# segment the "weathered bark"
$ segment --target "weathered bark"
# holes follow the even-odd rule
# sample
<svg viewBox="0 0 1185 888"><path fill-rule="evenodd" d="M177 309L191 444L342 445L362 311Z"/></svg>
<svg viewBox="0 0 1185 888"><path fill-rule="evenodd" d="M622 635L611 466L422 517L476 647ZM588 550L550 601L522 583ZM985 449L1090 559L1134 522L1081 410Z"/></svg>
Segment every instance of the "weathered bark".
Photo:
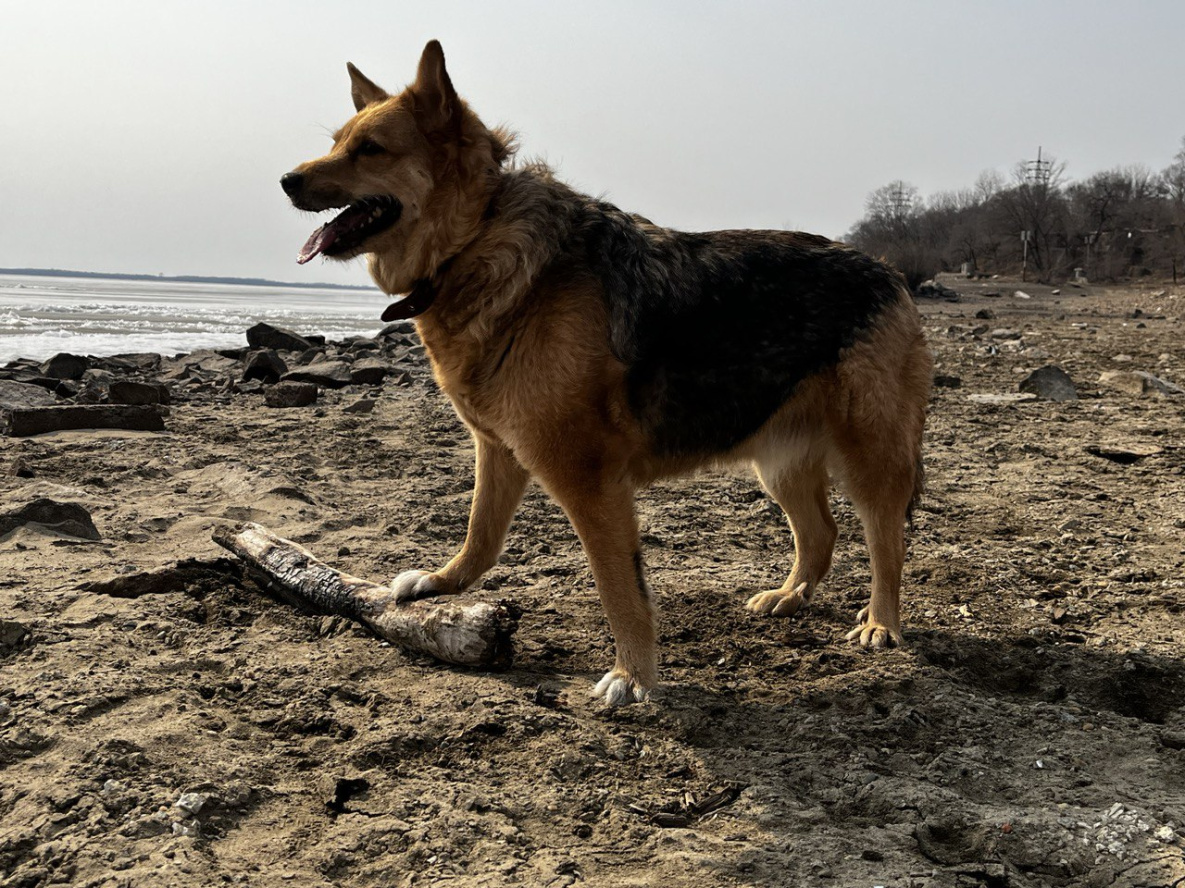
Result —
<svg viewBox="0 0 1185 888"><path fill-rule="evenodd" d="M509 603L465 603L438 599L397 603L390 588L336 571L297 544L275 536L259 524L247 523L236 528L223 527L216 530L212 539L270 580L271 588L289 600L362 623L382 638L402 648L428 654L443 661L460 665L506 668L512 661L512 636L517 627L518 611Z"/></svg>

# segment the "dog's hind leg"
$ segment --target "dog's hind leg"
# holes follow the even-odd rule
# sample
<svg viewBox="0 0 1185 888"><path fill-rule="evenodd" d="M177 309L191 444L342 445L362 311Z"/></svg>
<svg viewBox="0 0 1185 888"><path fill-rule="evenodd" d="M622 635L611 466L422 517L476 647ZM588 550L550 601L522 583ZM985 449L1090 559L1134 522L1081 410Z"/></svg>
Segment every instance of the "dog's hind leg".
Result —
<svg viewBox="0 0 1185 888"><path fill-rule="evenodd" d="M829 570L838 530L828 503L830 482L825 464L821 458L792 466L781 460L759 460L756 464L757 475L764 487L786 512L793 534L795 547L795 561L791 574L781 588L759 593L750 598L746 606L751 611L781 617L792 616L808 604L818 584Z"/></svg>
<svg viewBox="0 0 1185 888"><path fill-rule="evenodd" d="M879 479L849 480L849 493L863 525L869 549L872 574L872 590L869 605L859 612L857 627L848 634L848 640L858 640L861 646L876 648L892 647L902 643L900 624L900 591L905 552L904 526L914 484L912 472L903 467L896 471L887 467Z"/></svg>
<svg viewBox="0 0 1185 888"><path fill-rule="evenodd" d="M412 569L398 575L391 583L398 600L409 600L459 592L470 586L495 564L501 552L509 526L529 480L529 475L509 449L499 442L478 434L475 438L476 454L475 485L466 540L460 552L440 572L432 573Z"/></svg>
<svg viewBox="0 0 1185 888"><path fill-rule="evenodd" d="M838 373L845 396L835 400L831 431L838 459L834 468L842 476L850 498L862 522L869 549L872 574L872 590L869 604L858 615L858 626L847 636L865 647L882 648L901 644L900 593L905 552L905 524L922 488L922 438L932 370L931 358L918 325L917 314L904 290L899 304L888 312L875 336L853 351Z"/></svg>

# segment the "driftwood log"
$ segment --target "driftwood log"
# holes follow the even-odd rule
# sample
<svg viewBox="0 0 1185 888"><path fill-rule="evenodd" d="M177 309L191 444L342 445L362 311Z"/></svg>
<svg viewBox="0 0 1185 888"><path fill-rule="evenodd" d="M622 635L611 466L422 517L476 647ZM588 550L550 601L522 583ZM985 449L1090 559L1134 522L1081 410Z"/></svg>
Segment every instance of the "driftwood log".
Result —
<svg viewBox="0 0 1185 888"><path fill-rule="evenodd" d="M247 523L237 527L219 527L213 534L214 541L246 562L248 567L268 580L270 589L294 604L357 621L387 641L404 649L425 653L443 661L459 665L506 668L512 661L512 636L517 626L518 610L510 603L461 602L437 599L397 603L390 588L337 571L316 558L299 544L277 537L259 524Z"/></svg>

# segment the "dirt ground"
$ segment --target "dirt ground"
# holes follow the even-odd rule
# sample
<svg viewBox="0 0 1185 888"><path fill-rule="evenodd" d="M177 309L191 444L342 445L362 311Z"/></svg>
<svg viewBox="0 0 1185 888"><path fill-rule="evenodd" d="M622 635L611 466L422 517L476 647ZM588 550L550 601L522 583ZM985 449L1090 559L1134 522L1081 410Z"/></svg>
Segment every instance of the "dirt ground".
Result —
<svg viewBox="0 0 1185 888"><path fill-rule="evenodd" d="M315 408L268 410L257 393L178 397L163 433L69 432L0 441L0 469L20 463L27 477L0 474L0 502L11 507L41 496L85 505L103 537L87 543L26 525L0 539L0 615L6 622L0 652L0 886L190 886L862 886L1165 886L1185 884L1185 554L1185 396L1140 395L1100 384L1104 370L1139 370L1185 385L1185 290L1159 286L1106 290L947 280L964 298L921 304L942 384L935 389L926 445L929 490L910 537L904 604L906 648L869 654L843 640L869 591L869 563L857 520L840 492L832 499L841 533L834 568L806 617L785 622L745 612L747 595L782 583L793 558L784 518L749 475L711 475L658 484L639 498L650 582L660 605L662 689L647 703L609 711L588 694L611 660L611 642L585 560L563 515L535 488L523 503L502 560L472 597L515 600L523 609L514 668L497 674L446 667L388 646L340 618L304 614L264 596L209 539L216 524L254 519L348 572L381 580L410 567L439 567L463 540L472 481L471 444L412 348L412 384L385 386L369 416L342 412L363 390L324 391ZM1028 371L1053 362L1068 371L1080 400L985 403L974 394L1013 394ZM127 598L82 591L83 583L128 575ZM172 567L163 581L135 583L140 572Z"/></svg>

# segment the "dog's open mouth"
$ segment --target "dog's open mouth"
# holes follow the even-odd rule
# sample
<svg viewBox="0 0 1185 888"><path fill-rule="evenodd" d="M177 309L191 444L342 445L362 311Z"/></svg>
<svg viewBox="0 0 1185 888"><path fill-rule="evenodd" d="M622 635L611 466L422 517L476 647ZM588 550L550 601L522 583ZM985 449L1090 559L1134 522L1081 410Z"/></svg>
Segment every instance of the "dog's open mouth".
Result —
<svg viewBox="0 0 1185 888"><path fill-rule="evenodd" d="M382 195L363 198L349 205L334 218L314 231L301 250L297 260L299 264L305 264L317 255L334 256L348 253L360 246L365 240L395 224L401 216L402 205L399 200L391 196Z"/></svg>

